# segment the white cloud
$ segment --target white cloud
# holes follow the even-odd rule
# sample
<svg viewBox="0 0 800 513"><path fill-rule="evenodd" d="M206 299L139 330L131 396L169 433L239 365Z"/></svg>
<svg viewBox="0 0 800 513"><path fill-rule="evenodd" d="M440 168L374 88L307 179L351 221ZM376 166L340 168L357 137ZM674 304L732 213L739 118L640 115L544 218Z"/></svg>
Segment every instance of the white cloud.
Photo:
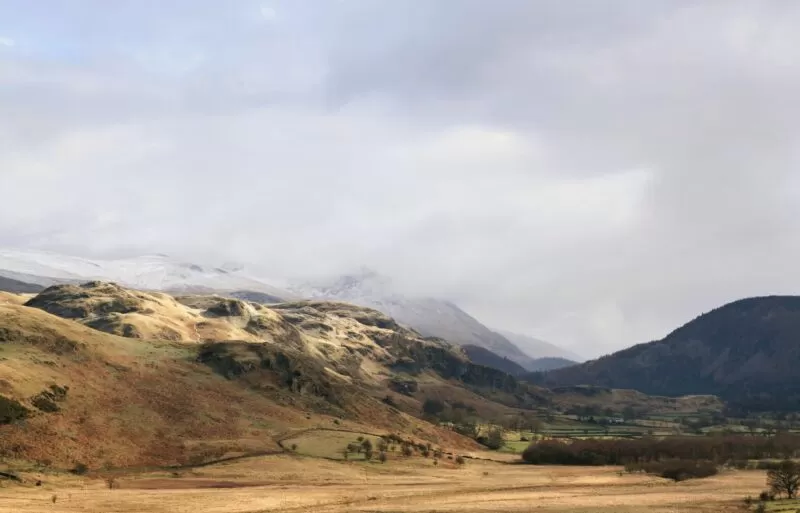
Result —
<svg viewBox="0 0 800 513"><path fill-rule="evenodd" d="M0 46L12 47L16 44L15 40L8 37L4 37L0 36Z"/></svg>
<svg viewBox="0 0 800 513"><path fill-rule="evenodd" d="M263 19L269 22L276 20L277 16L277 11L273 7L267 6L261 6L260 11L261 15Z"/></svg>
<svg viewBox="0 0 800 513"><path fill-rule="evenodd" d="M281 27L261 31L253 28L279 16L273 7L255 4L250 13L224 8L214 0L194 0L191 18L180 3L127 3L127 10L73 8L58 12L59 33L25 15L7 21L33 41L31 53L3 61L0 70L0 170L3 187L15 191L0 203L0 245L36 246L102 253L132 250L255 262L276 276L343 271L365 264L388 272L418 292L450 297L491 325L539 335L589 354L658 337L704 310L746 295L800 291L800 276L793 271L800 256L800 183L796 171L800 162L800 63L790 50L800 45L800 7L790 3L697 1L688 6L667 1L612 0L601 5L530 1L374 2L369 0L280 2Z"/></svg>

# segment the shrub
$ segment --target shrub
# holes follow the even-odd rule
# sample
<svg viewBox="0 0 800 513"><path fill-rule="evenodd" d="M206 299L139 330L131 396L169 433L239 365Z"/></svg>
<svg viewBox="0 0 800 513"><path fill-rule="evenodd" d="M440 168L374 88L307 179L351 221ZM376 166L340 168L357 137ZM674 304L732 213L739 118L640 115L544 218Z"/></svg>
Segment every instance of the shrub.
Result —
<svg viewBox="0 0 800 513"><path fill-rule="evenodd" d="M361 443L361 448L365 454L368 452L371 454L373 451L373 446L372 442L368 439L363 439L363 437L361 437L363 441Z"/></svg>
<svg viewBox="0 0 800 513"><path fill-rule="evenodd" d="M15 400L0 396L0 424L8 424L25 419L29 413L28 409Z"/></svg>
<svg viewBox="0 0 800 513"><path fill-rule="evenodd" d="M413 452L411 446L407 445L403 445L402 450L402 455L406 457L408 457L412 456Z"/></svg>
<svg viewBox="0 0 800 513"><path fill-rule="evenodd" d="M465 459L462 457L464 456L457 456L455 460L456 464L460 465L464 465L465 463Z"/></svg>
<svg viewBox="0 0 800 513"><path fill-rule="evenodd" d="M89 470L87 465L83 463L79 462L77 462L71 471L73 473L77 475L85 475L88 471Z"/></svg>
<svg viewBox="0 0 800 513"><path fill-rule="evenodd" d="M445 405L442 401L434 399L426 399L422 406L423 413L429 416L436 416L442 413L445 409Z"/></svg>
<svg viewBox="0 0 800 513"><path fill-rule="evenodd" d="M763 502L769 501L773 501L775 499L775 495L770 492L771 491L762 491L759 495L759 500Z"/></svg>
<svg viewBox="0 0 800 513"><path fill-rule="evenodd" d="M294 452L296 452L298 447L297 444L292 444L291 446L291 450Z"/></svg>
<svg viewBox="0 0 800 513"><path fill-rule="evenodd" d="M502 430L498 428L495 428L490 430L486 436L479 437L477 441L488 448L494 450L498 450L503 447L505 443Z"/></svg>
<svg viewBox="0 0 800 513"><path fill-rule="evenodd" d="M378 460L382 463L385 463L387 460L387 456L385 452L380 452L378 456Z"/></svg>
<svg viewBox="0 0 800 513"><path fill-rule="evenodd" d="M740 470L744 470L748 468L749 466L749 461L747 460L737 459L735 460L729 460L727 464L728 467L734 468Z"/></svg>
<svg viewBox="0 0 800 513"><path fill-rule="evenodd" d="M658 462L655 467L650 470L646 469L647 473L653 473L665 478L678 482L690 479L699 479L712 476L718 474L718 469L716 465L711 462L676 460L677 461Z"/></svg>

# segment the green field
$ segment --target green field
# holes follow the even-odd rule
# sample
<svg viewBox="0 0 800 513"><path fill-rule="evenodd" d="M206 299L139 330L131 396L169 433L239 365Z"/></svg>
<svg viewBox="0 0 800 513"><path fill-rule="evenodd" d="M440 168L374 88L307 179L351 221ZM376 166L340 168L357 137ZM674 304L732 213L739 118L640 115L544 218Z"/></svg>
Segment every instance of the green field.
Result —
<svg viewBox="0 0 800 513"><path fill-rule="evenodd" d="M765 503L767 511L772 512L779 512L794 513L800 510L800 500L779 500L777 501L769 501Z"/></svg>
<svg viewBox="0 0 800 513"><path fill-rule="evenodd" d="M303 433L291 438L282 441L282 447L301 455L338 460L344 460L343 450L351 443L359 444L358 437L371 440L377 454L377 447L380 437L368 434L320 429L315 429ZM365 460L364 455L359 453L349 453L348 460Z"/></svg>

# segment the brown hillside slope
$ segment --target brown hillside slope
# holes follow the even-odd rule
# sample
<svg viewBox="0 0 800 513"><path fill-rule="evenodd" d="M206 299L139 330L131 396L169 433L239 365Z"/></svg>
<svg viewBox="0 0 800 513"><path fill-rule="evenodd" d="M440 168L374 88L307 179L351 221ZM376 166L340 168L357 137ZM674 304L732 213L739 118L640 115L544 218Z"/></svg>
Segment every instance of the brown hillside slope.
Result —
<svg viewBox="0 0 800 513"><path fill-rule="evenodd" d="M116 337L26 306L0 304L0 393L3 410L21 411L12 400L25 409L24 417L0 426L0 457L47 462L63 467L82 462L94 467L178 464L249 452L277 450L276 438L291 428L309 427L334 420L324 412L341 413L344 426L411 433L420 438L470 446L469 442L392 409L354 389L342 391L339 378L317 368L318 362L290 348L283 350L275 344L217 344L224 352L222 361L238 362L229 354L256 348L260 359L274 361L273 366L239 367L248 371L244 379L231 379L208 362L198 361L198 350L209 346ZM324 393L333 390L341 405L331 405ZM294 388L286 382L287 375L296 383L312 383Z"/></svg>

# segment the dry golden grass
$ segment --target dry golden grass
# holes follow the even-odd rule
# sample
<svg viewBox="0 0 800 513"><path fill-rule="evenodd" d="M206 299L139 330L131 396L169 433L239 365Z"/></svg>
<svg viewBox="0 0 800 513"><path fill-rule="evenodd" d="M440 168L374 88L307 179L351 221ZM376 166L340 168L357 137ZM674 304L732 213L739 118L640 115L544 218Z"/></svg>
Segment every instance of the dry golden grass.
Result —
<svg viewBox="0 0 800 513"><path fill-rule="evenodd" d="M29 295L17 294L8 292L0 291L0 304L10 304L21 305L30 299Z"/></svg>
<svg viewBox="0 0 800 513"><path fill-rule="evenodd" d="M117 477L116 489L108 489L103 479L82 479L71 477L26 476L45 479L44 487L7 485L0 490L0 512L31 513L45 511L56 513L90 512L149 513L241 513L272 512L322 513L371 512L438 512L505 513L534 511L546 513L656 513L741 511L742 497L756 494L764 485L764 472L726 472L711 479L674 483L650 476L622 474L612 467L536 467L469 460L462 468L445 461L434 467L431 461L418 458L386 463L336 462L289 456L275 456L244 460L200 469L174 476L165 472Z"/></svg>

